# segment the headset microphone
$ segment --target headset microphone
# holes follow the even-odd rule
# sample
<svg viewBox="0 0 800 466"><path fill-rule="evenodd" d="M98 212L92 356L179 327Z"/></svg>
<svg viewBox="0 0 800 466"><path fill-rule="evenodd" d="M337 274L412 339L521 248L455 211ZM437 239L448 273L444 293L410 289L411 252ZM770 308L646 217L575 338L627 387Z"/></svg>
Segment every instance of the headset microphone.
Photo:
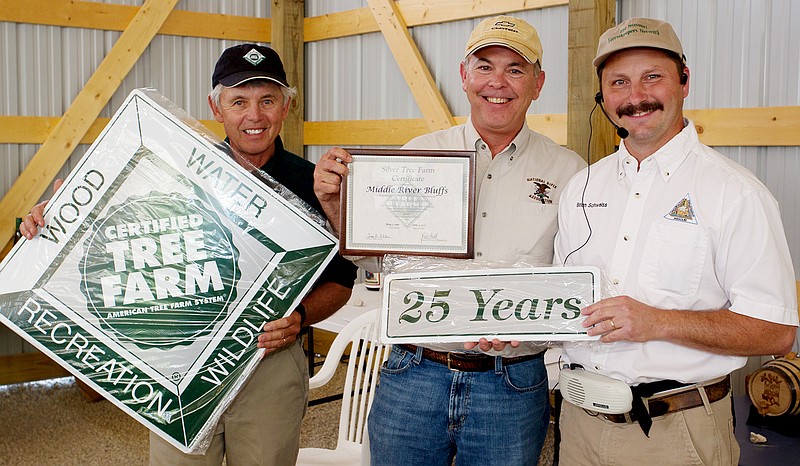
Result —
<svg viewBox="0 0 800 466"><path fill-rule="evenodd" d="M603 97L601 92L597 92L595 96L595 101L600 107L602 112L608 120L616 130L617 134L621 139L625 139L629 136L629 132L624 128L615 124L606 111L603 104Z"/></svg>

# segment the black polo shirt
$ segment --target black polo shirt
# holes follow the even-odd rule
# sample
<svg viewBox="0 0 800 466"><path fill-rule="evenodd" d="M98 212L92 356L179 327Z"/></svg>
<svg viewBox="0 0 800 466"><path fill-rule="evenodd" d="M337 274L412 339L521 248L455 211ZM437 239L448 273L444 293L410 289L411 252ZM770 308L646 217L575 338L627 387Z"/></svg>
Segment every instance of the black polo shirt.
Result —
<svg viewBox="0 0 800 466"><path fill-rule="evenodd" d="M314 164L296 155L285 150L279 135L275 141L275 151L273 155L260 169L272 177L305 202L324 217L321 206L313 190L313 181ZM357 267L351 262L345 259L337 253L320 276L317 283L332 282L339 284L352 289L356 276Z"/></svg>

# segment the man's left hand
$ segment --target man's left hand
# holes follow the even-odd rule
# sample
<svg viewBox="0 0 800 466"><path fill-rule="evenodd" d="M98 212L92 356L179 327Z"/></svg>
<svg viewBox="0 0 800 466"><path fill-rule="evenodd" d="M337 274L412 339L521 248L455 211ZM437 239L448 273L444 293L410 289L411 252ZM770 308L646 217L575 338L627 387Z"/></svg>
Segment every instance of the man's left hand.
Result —
<svg viewBox="0 0 800 466"><path fill-rule="evenodd" d="M289 316L265 324L263 328L263 333L259 334L257 347L266 349L264 355L268 354L282 348L287 347L293 344L297 341L301 328L301 318L300 314L296 312L292 312Z"/></svg>
<svg viewBox="0 0 800 466"><path fill-rule="evenodd" d="M593 336L601 335L600 341L606 343L617 341L623 341L644 342L658 338L659 325L658 320L662 313L657 309L627 296L618 296L601 300L583 309L581 313L587 317L583 323L588 335Z"/></svg>
<svg viewBox="0 0 800 466"><path fill-rule="evenodd" d="M468 342L464 344L465 350L471 350L478 346L480 350L485 352L493 349L497 351L503 351L508 344L513 348L519 347L520 343L519 341L501 341L496 338L490 341L485 338L481 338L478 342Z"/></svg>

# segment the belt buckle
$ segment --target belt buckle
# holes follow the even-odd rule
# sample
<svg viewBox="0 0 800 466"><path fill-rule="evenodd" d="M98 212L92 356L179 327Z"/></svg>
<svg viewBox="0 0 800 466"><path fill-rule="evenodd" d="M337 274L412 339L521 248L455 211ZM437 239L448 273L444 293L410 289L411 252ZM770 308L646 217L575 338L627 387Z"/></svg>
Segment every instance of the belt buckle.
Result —
<svg viewBox="0 0 800 466"><path fill-rule="evenodd" d="M447 352L447 367L450 371L455 372L463 372L459 369L455 368L451 366L451 352Z"/></svg>

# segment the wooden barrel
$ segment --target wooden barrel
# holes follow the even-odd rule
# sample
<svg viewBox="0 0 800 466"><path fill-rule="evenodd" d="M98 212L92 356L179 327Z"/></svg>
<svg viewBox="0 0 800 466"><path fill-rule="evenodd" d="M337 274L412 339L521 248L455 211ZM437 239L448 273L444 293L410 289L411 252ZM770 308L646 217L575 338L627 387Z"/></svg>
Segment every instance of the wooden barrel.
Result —
<svg viewBox="0 0 800 466"><path fill-rule="evenodd" d="M751 401L761 415L765 416L800 415L800 360L792 354L785 358L779 358L766 363L749 377L748 384L748 393Z"/></svg>

